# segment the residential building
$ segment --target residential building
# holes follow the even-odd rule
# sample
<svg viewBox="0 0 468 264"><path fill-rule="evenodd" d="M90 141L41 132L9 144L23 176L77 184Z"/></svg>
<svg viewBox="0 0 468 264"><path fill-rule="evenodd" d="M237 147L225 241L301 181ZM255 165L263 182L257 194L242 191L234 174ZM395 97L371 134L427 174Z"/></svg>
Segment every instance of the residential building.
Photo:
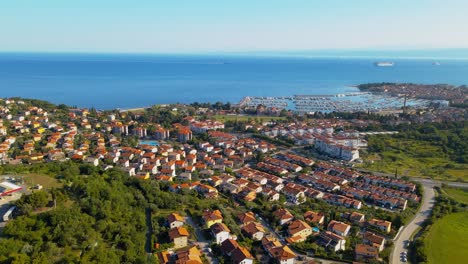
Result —
<svg viewBox="0 0 468 264"><path fill-rule="evenodd" d="M306 211L308 212L304 213L304 219L309 222L315 225L323 225L324 221L325 218L323 213L319 212L310 211Z"/></svg>
<svg viewBox="0 0 468 264"><path fill-rule="evenodd" d="M296 256L288 246L286 246L282 245L280 241L279 241L275 238L271 237L267 237L265 236L262 240L262 246L263 248L273 260L274 261L281 264L294 264Z"/></svg>
<svg viewBox="0 0 468 264"><path fill-rule="evenodd" d="M348 235L351 228L351 226L345 223L338 221L332 220L328 225L327 230L332 232L336 234L344 237Z"/></svg>
<svg viewBox="0 0 468 264"><path fill-rule="evenodd" d="M249 211L250 212L243 213L238 215L237 218L238 220L241 225L245 225L251 223L251 222L255 222L256 220L255 214L253 212Z"/></svg>
<svg viewBox="0 0 468 264"><path fill-rule="evenodd" d="M250 222L242 227L242 232L248 236L250 238L254 240L261 241L265 233L265 230L261 224L256 222Z"/></svg>
<svg viewBox="0 0 468 264"><path fill-rule="evenodd" d="M230 229L223 223L216 223L212 225L211 225L210 229L212 234L215 239L215 243L217 244L221 244L225 240L230 238Z"/></svg>
<svg viewBox="0 0 468 264"><path fill-rule="evenodd" d="M289 237L287 239L288 242L291 243L304 242L307 238L309 236L312 234L312 228L305 222L301 220L296 220L291 222L288 226L288 233Z"/></svg>
<svg viewBox="0 0 468 264"><path fill-rule="evenodd" d="M378 260L379 252L378 248L369 245L363 244L357 244L355 248L355 259L358 261Z"/></svg>
<svg viewBox="0 0 468 264"><path fill-rule="evenodd" d="M363 243L377 248L381 251L384 249L385 243L385 239L384 237L368 231L366 231L363 235Z"/></svg>
<svg viewBox="0 0 468 264"><path fill-rule="evenodd" d="M286 209L281 208L281 209L276 210L273 214L274 216L277 220L279 224L279 225L283 225L293 220L294 218L294 216Z"/></svg>
<svg viewBox="0 0 468 264"><path fill-rule="evenodd" d="M223 219L222 213L218 210L214 210L216 211L207 211L203 212L202 218L205 224L205 226L206 228L210 228L213 224L217 223L221 223Z"/></svg>
<svg viewBox="0 0 468 264"><path fill-rule="evenodd" d="M254 259L250 252L245 248L241 246L239 246L232 252L232 256L231 257L234 264L253 264L253 261Z"/></svg>
<svg viewBox="0 0 468 264"><path fill-rule="evenodd" d="M170 229L174 228L181 227L185 224L184 218L177 213L172 213L167 217L167 221Z"/></svg>
<svg viewBox="0 0 468 264"><path fill-rule="evenodd" d="M182 248L187 246L188 236L189 238L189 232L183 227L175 227L177 228L170 229L169 232L169 236L170 240L174 243L174 248L179 249L177 248Z"/></svg>
<svg viewBox="0 0 468 264"><path fill-rule="evenodd" d="M383 232L390 233L391 229L391 222L383 220L381 220L373 218L373 219L368 220L367 224L371 227L381 231Z"/></svg>
<svg viewBox="0 0 468 264"><path fill-rule="evenodd" d="M334 251L345 250L345 248L346 240L342 237L332 232L328 231L323 231L325 232L320 233L319 239L317 243L322 246L330 250Z"/></svg>
<svg viewBox="0 0 468 264"><path fill-rule="evenodd" d="M237 248L239 247L239 245L236 240L234 240L230 238L224 240L221 244L220 248L222 253L228 256L231 256L233 251Z"/></svg>

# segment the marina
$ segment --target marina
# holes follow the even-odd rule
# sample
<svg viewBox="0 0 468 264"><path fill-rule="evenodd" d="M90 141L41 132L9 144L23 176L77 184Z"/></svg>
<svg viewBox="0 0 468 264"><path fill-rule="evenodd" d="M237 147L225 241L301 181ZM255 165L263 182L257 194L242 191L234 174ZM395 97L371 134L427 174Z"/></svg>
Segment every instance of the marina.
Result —
<svg viewBox="0 0 468 264"><path fill-rule="evenodd" d="M291 110L297 113L302 114L320 112L345 112L368 111L373 112L383 110L390 110L401 109L405 104L405 100L404 96L397 97L380 94L376 94L368 92L352 92L348 93L329 95L297 95L289 96L267 97L262 97L248 96L242 99L238 106L245 107L255 108L261 105L270 108L284 109ZM406 105L415 108L420 108L428 106L432 101L430 100L407 98Z"/></svg>

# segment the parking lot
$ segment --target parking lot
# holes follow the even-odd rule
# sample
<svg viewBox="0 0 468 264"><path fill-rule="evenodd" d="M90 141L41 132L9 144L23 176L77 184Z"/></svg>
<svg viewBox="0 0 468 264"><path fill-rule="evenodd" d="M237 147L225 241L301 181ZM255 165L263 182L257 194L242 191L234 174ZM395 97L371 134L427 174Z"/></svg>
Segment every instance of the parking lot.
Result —
<svg viewBox="0 0 468 264"><path fill-rule="evenodd" d="M8 210L11 206L11 202L14 201L18 200L21 197L22 193L15 193L10 196L4 196L0 198L0 232L1 232L6 224L6 222L3 222L3 216Z"/></svg>

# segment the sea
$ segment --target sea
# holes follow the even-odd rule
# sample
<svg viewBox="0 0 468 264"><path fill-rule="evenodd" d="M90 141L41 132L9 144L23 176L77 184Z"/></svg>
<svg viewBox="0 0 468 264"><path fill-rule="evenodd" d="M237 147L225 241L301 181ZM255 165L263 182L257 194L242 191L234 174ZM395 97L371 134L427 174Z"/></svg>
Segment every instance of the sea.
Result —
<svg viewBox="0 0 468 264"><path fill-rule="evenodd" d="M141 54L82 54L48 53L0 53L0 98L19 97L43 99L54 103L80 107L93 107L99 109L127 109L162 104L204 102L226 102L237 103L245 96L327 95L356 92L355 86L362 83L377 82L406 82L430 84L442 83L456 85L468 84L468 59L390 58L356 57L337 57L253 55L163 55ZM373 64L378 61L390 61L396 64L392 67L377 67Z"/></svg>

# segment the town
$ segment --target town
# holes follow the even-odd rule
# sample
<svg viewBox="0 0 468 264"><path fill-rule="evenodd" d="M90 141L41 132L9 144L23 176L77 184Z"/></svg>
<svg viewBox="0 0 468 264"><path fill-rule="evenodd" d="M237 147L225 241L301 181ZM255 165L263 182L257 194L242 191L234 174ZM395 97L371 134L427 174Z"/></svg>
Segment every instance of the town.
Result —
<svg viewBox="0 0 468 264"><path fill-rule="evenodd" d="M154 241L152 250L161 263L202 263L201 258L230 260L236 263L270 262L287 263L301 263L314 257L347 261L356 260L360 261L381 260L390 253L385 249L398 232L403 222L418 206L421 196L416 184L405 180L361 173L351 167L307 157L307 146L314 146L314 152L351 164L359 160L359 148L366 146L365 133L340 128L366 126L363 122L334 119L312 119L308 121L246 123L243 133L229 133L225 123L211 119L191 116L183 107L162 109L180 115L180 120L169 124L142 122L143 113L121 111L97 111L93 109L56 109L48 111L36 105L34 101L18 99L4 99L0 105L1 127L0 161L4 164L32 164L71 161L106 170L118 168L128 175L145 181L167 182L170 186L169 192L178 193L194 191L206 199L233 202L236 206L230 210L229 216L223 214L227 209L206 209L190 215L183 211L168 212L164 222L170 228L164 238ZM17 186L18 182L4 181L2 197L29 189ZM10 218L13 210L8 210L6 220Z"/></svg>

